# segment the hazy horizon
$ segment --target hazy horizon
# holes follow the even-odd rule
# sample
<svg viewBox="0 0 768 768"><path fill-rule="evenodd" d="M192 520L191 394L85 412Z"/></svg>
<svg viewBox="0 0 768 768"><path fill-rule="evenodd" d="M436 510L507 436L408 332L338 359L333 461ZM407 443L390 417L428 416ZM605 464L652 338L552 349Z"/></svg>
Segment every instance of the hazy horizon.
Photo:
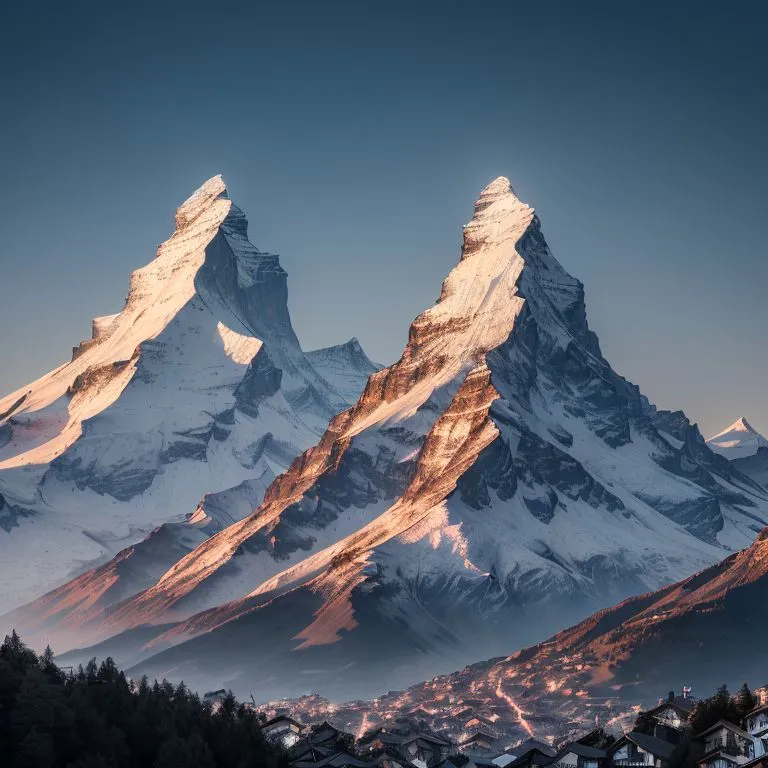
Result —
<svg viewBox="0 0 768 768"><path fill-rule="evenodd" d="M536 208L552 251L565 268L585 284L588 318L610 363L661 408L684 409L708 437L742 416L768 435L768 379L765 232L767 214L765 130L768 57L761 38L765 11L756 3L737 3L728 10L713 3L683 3L661 10L599 2L553 11L514 3L446 4L439 13L395 3L383 9L351 3L292 3L264 9L233 3L219 9L191 1L181 11L139 4L128 12L77 2L45 12L20 6L9 9L3 30L0 80L10 108L0 128L4 170L0 193L4 215L0 395L19 388L69 358L69 349L90 334L90 318L120 310L131 271L152 259L157 244L171 235L174 208L207 178L220 172L249 220L253 244L278 254L289 275L289 307L301 344L306 350L359 338L370 358L386 364L400 356L412 318L435 301L443 278L458 259L461 229L481 188L497 175L509 176L519 196Z"/></svg>

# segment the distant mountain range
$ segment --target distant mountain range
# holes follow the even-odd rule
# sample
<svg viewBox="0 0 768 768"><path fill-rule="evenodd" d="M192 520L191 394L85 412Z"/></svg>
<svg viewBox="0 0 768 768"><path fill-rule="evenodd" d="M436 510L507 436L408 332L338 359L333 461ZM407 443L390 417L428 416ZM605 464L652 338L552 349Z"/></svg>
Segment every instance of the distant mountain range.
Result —
<svg viewBox="0 0 768 768"><path fill-rule="evenodd" d="M83 550L107 561L1 618L26 638L51 639L60 649L89 646L69 659L110 653L133 674L168 676L200 689L225 687L266 698L316 690L335 697L366 696L533 643L619 599L664 587L750 544L768 520L768 491L710 448L682 411L661 411L611 368L587 322L583 285L562 268L548 247L533 209L518 198L505 177L485 187L463 232L461 259L444 281L438 302L413 320L401 359L379 371L355 341L305 355L289 323L285 275L276 258L248 243L245 220L216 176L180 207L174 234L150 265L137 272L123 313L95 324L93 339L81 345L72 362L1 402L7 433L0 483L12 521L0 542L4 553L20 542L21 572L40 571L45 556L33 544L62 542L47 578L50 586L76 568Z"/></svg>

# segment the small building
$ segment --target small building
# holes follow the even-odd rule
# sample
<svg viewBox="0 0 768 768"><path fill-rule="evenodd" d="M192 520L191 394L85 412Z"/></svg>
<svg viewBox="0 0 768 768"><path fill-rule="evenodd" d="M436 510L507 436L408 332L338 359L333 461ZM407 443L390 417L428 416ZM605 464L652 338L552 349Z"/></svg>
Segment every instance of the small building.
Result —
<svg viewBox="0 0 768 768"><path fill-rule="evenodd" d="M752 761L755 757L753 740L750 734L728 721L720 720L708 729L697 735L697 739L704 744L704 755L698 762L699 768L736 768Z"/></svg>
<svg viewBox="0 0 768 768"><path fill-rule="evenodd" d="M560 750L553 760L551 764L553 768L602 768L607 756L606 750L582 744L578 742L573 742L566 745Z"/></svg>
<svg viewBox="0 0 768 768"><path fill-rule="evenodd" d="M675 748L675 744L660 739L652 735L630 732L625 734L606 750L607 757L615 768L665 768Z"/></svg>
<svg viewBox="0 0 768 768"><path fill-rule="evenodd" d="M684 687L682 695L675 695L674 691L670 691L668 698L659 700L659 704L646 713L654 722L653 736L664 741L675 744L680 742L683 731L689 720L697 700L690 694L690 688Z"/></svg>
<svg viewBox="0 0 768 768"><path fill-rule="evenodd" d="M448 755L452 745L449 740L437 735L420 732L414 732L407 734L401 734L380 730L359 746L370 751L386 751L390 757L400 757L408 763L419 761L428 766L432 766L441 761Z"/></svg>
<svg viewBox="0 0 768 768"><path fill-rule="evenodd" d="M498 753L499 749L498 744L499 736L488 729L476 729L470 734L463 737L458 743L457 748L459 752L470 757L474 755L490 755Z"/></svg>
<svg viewBox="0 0 768 768"><path fill-rule="evenodd" d="M753 740L754 752L755 757L761 757L768 754L768 698L764 703L760 703L744 717L743 724L744 731L748 733Z"/></svg>
<svg viewBox="0 0 768 768"><path fill-rule="evenodd" d="M262 732L267 740L274 743L280 743L286 748L290 748L299 742L304 725L287 715L279 715L264 723L261 727Z"/></svg>

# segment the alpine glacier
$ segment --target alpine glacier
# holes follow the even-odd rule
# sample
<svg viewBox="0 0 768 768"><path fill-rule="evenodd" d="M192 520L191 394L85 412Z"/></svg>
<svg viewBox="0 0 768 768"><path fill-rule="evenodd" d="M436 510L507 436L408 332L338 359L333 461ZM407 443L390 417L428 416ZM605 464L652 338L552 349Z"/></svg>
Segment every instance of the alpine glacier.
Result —
<svg viewBox="0 0 768 768"><path fill-rule="evenodd" d="M92 572L5 618L28 636L44 634L67 647L99 642L78 655L111 653L133 673L182 678L196 688L229 686L238 693L270 697L315 690L334 696L369 695L534 642L604 606L686 576L751 543L768 518L768 492L707 447L699 431L682 413L657 410L635 387L612 370L587 324L583 285L567 273L550 252L533 209L520 200L503 177L485 187L464 230L460 261L444 281L439 301L414 320L402 358L371 376L355 406L334 416L319 441L271 483L259 504L241 489L233 502L219 496L202 504L193 519L207 522L211 510L237 509L236 520L205 538L140 592L106 607L90 598Z"/></svg>
<svg viewBox="0 0 768 768"><path fill-rule="evenodd" d="M372 366L356 341L314 354L322 361L335 360L334 376L343 384L343 393L319 373L301 349L288 315L286 275L277 256L257 250L247 239L247 219L228 197L222 178L211 178L177 209L174 234L158 248L156 258L132 274L128 296L121 313L94 319L92 337L75 348L70 362L0 400L0 554L4 569L0 583L0 609L7 610L36 597L95 563L119 555L122 571L113 569L100 591L131 572L113 592L118 598L150 585L187 550L258 505L269 482L321 435L329 418L355 401ZM358 356L348 354L350 343Z"/></svg>

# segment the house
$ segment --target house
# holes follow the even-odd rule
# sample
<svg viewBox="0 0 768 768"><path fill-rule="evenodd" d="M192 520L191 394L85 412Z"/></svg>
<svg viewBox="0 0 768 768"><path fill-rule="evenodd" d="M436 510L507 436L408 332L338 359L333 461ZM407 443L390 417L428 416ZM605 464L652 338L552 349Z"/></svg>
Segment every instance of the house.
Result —
<svg viewBox="0 0 768 768"><path fill-rule="evenodd" d="M521 756L517 758L508 764L507 768L543 768L552 764L554 760L553 756L544 752L537 748L534 748L527 751Z"/></svg>
<svg viewBox="0 0 768 768"><path fill-rule="evenodd" d="M287 750L290 763L307 762L314 762L346 750L354 741L353 735L340 730L326 720L319 724L313 725L309 731L305 731L300 739Z"/></svg>
<svg viewBox="0 0 768 768"><path fill-rule="evenodd" d="M656 768L665 768L675 748L675 744L663 740L651 735L634 732L630 732L625 734L607 749L607 758L615 768L641 768L645 766Z"/></svg>
<svg viewBox="0 0 768 768"><path fill-rule="evenodd" d="M392 733L380 729L366 741L361 743L361 747L370 751L384 751L391 757L400 758L408 763L422 762L427 766L431 766L443 760L448 754L452 746L449 740L439 736L421 732L414 732L407 734Z"/></svg>
<svg viewBox="0 0 768 768"><path fill-rule="evenodd" d="M708 729L697 735L697 739L704 744L704 755L698 762L699 768L733 768L744 765L755 758L753 738L748 733L732 723L724 720L720 720Z"/></svg>
<svg viewBox="0 0 768 768"><path fill-rule="evenodd" d="M607 756L606 750L593 747L575 742L566 745L558 752L551 764L552 768L602 768Z"/></svg>
<svg viewBox="0 0 768 768"><path fill-rule="evenodd" d="M690 694L690 688L684 687L682 695L675 695L674 691L670 691L667 699L660 699L657 706L647 711L646 716L652 719L654 725L653 736L664 741L675 744L680 742L683 731L689 720L697 700Z"/></svg>
<svg viewBox="0 0 768 768"><path fill-rule="evenodd" d="M459 742L457 746L458 751L471 757L473 755L489 755L498 753L499 750L498 743L499 736L488 729L476 729L469 735L464 736Z"/></svg>
<svg viewBox="0 0 768 768"><path fill-rule="evenodd" d="M286 715L279 715L264 723L261 727L262 732L267 740L276 743L280 743L284 748L289 748L295 745L300 739L304 727L301 723Z"/></svg>
<svg viewBox="0 0 768 768"><path fill-rule="evenodd" d="M753 740L754 756L758 758L768 754L768 696L763 703L760 703L744 717L743 724L744 731L748 733Z"/></svg>

